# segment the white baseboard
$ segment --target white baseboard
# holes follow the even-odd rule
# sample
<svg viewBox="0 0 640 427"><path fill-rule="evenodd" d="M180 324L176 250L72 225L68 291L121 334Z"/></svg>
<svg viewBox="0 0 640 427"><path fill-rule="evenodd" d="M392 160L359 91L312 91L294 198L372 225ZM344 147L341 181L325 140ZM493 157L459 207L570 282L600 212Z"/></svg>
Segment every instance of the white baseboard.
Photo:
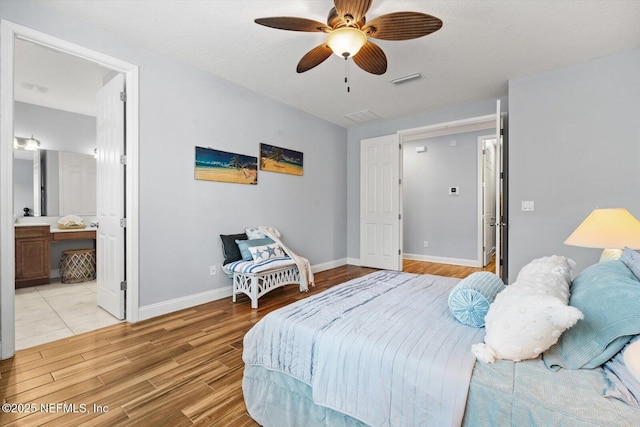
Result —
<svg viewBox="0 0 640 427"><path fill-rule="evenodd" d="M232 286L226 286L217 289L162 302L140 307L138 317L138 321L144 320L170 313L184 309L207 303L224 298L230 297L232 294Z"/></svg>
<svg viewBox="0 0 640 427"><path fill-rule="evenodd" d="M313 265L311 267L312 272L315 273L346 265L348 262L346 258L345 258L337 260L331 261L324 263Z"/></svg>
<svg viewBox="0 0 640 427"><path fill-rule="evenodd" d="M347 264L349 265L358 266L362 265L360 263L360 259L358 258L347 258Z"/></svg>
<svg viewBox="0 0 640 427"><path fill-rule="evenodd" d="M483 267L481 262L477 260L463 259L444 257L431 256L419 254L413 254L405 253L402 258L409 260L423 261L444 264L456 265L460 266L471 267Z"/></svg>
<svg viewBox="0 0 640 427"><path fill-rule="evenodd" d="M227 286L213 290L174 299L141 307L139 309L138 321L144 320L192 307L232 296L232 286ZM345 258L324 263L313 265L311 270L315 273L338 267L347 264L347 259Z"/></svg>

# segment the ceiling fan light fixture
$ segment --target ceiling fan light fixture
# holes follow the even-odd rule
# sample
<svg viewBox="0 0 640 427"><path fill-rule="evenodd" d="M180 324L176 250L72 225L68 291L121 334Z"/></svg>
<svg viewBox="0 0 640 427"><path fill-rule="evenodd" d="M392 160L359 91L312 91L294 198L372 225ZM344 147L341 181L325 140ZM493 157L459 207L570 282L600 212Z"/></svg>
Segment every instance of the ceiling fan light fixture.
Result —
<svg viewBox="0 0 640 427"><path fill-rule="evenodd" d="M367 41L367 36L360 29L353 27L343 27L332 31L327 35L326 43L336 55L345 59L351 57L355 56L362 47Z"/></svg>

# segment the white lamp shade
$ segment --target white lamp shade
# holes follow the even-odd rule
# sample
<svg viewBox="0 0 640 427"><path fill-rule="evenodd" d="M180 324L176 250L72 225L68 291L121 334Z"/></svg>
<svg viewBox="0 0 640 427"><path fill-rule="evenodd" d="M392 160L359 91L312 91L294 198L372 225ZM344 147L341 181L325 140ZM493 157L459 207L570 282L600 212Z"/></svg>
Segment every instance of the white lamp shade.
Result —
<svg viewBox="0 0 640 427"><path fill-rule="evenodd" d="M575 230L565 241L564 243L568 245L591 248L612 249L622 249L625 247L636 249L640 249L640 222L624 208L617 208L615 209L595 209Z"/></svg>
<svg viewBox="0 0 640 427"><path fill-rule="evenodd" d="M352 27L343 27L332 31L328 35L326 41L327 44L337 56L345 58L352 57L358 53L358 52L367 41L366 35L359 29Z"/></svg>

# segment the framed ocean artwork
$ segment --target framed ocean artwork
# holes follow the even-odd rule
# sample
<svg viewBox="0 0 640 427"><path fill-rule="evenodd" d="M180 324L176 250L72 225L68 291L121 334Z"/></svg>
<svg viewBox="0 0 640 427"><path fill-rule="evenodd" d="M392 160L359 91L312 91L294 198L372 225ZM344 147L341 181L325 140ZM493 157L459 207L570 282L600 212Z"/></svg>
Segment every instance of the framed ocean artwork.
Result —
<svg viewBox="0 0 640 427"><path fill-rule="evenodd" d="M304 153L288 149L261 143L260 146L260 170L274 172L303 176L303 154Z"/></svg>
<svg viewBox="0 0 640 427"><path fill-rule="evenodd" d="M249 156L196 146L195 149L195 179L213 181L257 185L257 169L258 161L257 157Z"/></svg>

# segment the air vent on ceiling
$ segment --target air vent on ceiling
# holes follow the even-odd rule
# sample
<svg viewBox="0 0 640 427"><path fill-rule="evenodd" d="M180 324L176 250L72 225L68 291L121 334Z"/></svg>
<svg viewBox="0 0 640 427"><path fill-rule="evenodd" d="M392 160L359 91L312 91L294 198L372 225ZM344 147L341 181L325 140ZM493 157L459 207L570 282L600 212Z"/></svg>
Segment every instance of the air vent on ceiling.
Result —
<svg viewBox="0 0 640 427"><path fill-rule="evenodd" d="M398 85L402 84L407 83L414 80L421 79L422 75L419 73L415 73L408 75L390 80L394 85Z"/></svg>
<svg viewBox="0 0 640 427"><path fill-rule="evenodd" d="M370 121L375 120L381 118L378 115L368 110L364 110L362 111L356 112L344 115L344 117L357 123L361 123Z"/></svg>

